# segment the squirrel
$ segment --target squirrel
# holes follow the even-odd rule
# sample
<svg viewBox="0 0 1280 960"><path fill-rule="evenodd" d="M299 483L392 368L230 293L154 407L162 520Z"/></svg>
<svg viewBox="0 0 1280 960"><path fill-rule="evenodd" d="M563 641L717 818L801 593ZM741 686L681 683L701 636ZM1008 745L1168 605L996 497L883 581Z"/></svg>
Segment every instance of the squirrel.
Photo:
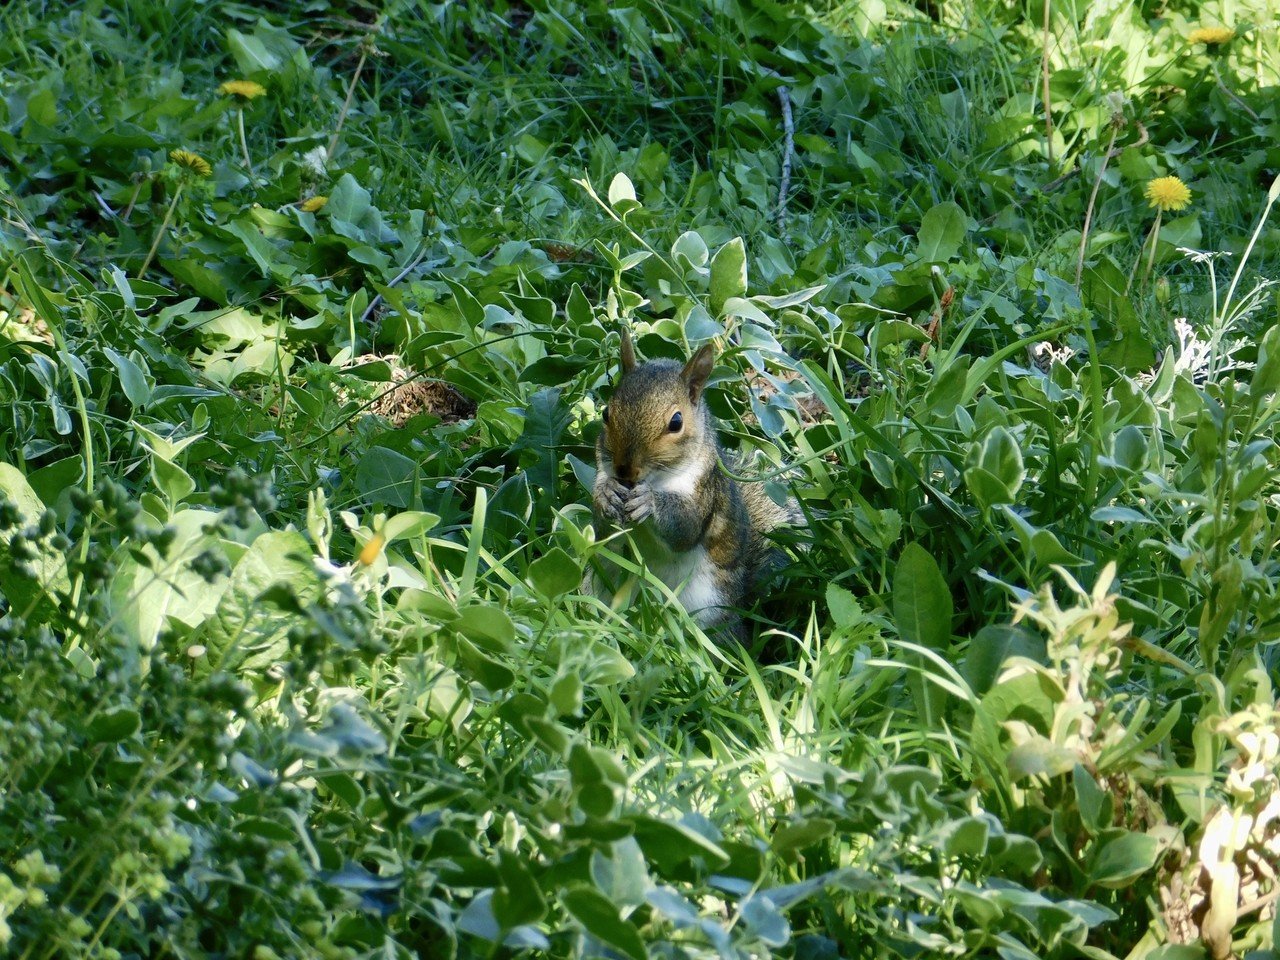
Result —
<svg viewBox="0 0 1280 960"><path fill-rule="evenodd" d="M782 563L782 554L764 535L775 528L802 519L795 499L782 506L774 502L760 484L740 484L720 468L721 462L738 465L720 446L715 421L702 395L714 365L714 347L707 343L684 364L664 359L637 364L630 333L624 327L621 342L621 376L602 415L603 425L596 444L597 472L592 490L596 529L629 527L647 569L672 590L700 626L740 634L742 625L735 610L764 577Z"/></svg>

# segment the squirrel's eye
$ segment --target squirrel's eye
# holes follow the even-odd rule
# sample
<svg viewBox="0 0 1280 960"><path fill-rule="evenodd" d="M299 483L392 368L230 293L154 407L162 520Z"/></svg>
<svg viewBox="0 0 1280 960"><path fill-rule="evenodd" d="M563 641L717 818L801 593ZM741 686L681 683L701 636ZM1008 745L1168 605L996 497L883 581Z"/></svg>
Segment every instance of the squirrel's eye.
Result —
<svg viewBox="0 0 1280 960"><path fill-rule="evenodd" d="M605 424L608 424L609 420L609 414L607 406L602 409L602 419Z"/></svg>
<svg viewBox="0 0 1280 960"><path fill-rule="evenodd" d="M681 412L677 411L672 416L669 425L669 432L676 433L682 429L683 420Z"/></svg>

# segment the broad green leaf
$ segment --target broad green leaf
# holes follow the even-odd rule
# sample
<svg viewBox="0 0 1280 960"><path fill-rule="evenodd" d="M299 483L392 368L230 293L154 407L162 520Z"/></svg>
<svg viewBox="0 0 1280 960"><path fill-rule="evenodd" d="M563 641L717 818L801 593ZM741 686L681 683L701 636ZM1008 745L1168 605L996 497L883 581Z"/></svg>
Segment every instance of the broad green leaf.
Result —
<svg viewBox="0 0 1280 960"><path fill-rule="evenodd" d="M372 755L385 754L388 746L386 739L382 733L347 703L338 703L333 705L323 727L312 734L333 744L337 752Z"/></svg>
<svg viewBox="0 0 1280 960"><path fill-rule="evenodd" d="M200 662L210 669L233 666L266 668L279 660L287 648L285 634L296 621L294 613L259 599L271 587L286 587L301 604L315 603L323 589L313 561L311 548L301 534L295 531L267 532L258 537L234 566L228 586L220 599L214 615L207 622L203 637L209 652Z"/></svg>
<svg viewBox="0 0 1280 960"><path fill-rule="evenodd" d="M967 383L969 360L967 356L961 356L952 361L944 370L935 373L935 377L928 389L927 400L931 411L942 417L950 417L957 405L962 402Z"/></svg>
<svg viewBox="0 0 1280 960"><path fill-rule="evenodd" d="M131 555L122 554L110 581L108 600L114 621L125 635L143 651L152 650L161 629L172 619L189 631L201 626L214 612L230 581L226 575L216 576L211 582L192 570L187 562L167 565L149 545L145 550L153 565L147 566ZM202 509L183 509L170 516L168 523L176 535L167 555L171 557L192 558L204 550L223 552L223 546L217 538L203 531L215 521L215 513ZM156 572L166 567L163 576Z"/></svg>
<svg viewBox="0 0 1280 960"><path fill-rule="evenodd" d="M826 598L828 609L836 626L840 628L850 628L865 621L865 614L858 602L851 592L833 583L827 585Z"/></svg>
<svg viewBox="0 0 1280 960"><path fill-rule="evenodd" d="M264 277L270 277L286 282L296 274L297 268L292 259L284 250L276 247L266 236L260 227L252 222L251 218L245 217L229 223L224 227L225 231L240 240L245 249Z"/></svg>
<svg viewBox="0 0 1280 960"><path fill-rule="evenodd" d="M611 180L608 190L608 200L611 206L617 207L621 202L626 201L636 203L637 199L634 187L630 179L626 174L619 172Z"/></svg>
<svg viewBox="0 0 1280 960"><path fill-rule="evenodd" d="M1143 833L1127 831L1121 835L1103 843L1090 859L1088 873L1091 881L1102 886L1117 888L1124 886L1153 867L1161 853L1163 845L1156 837Z"/></svg>
<svg viewBox="0 0 1280 960"><path fill-rule="evenodd" d="M203 433L192 434L178 439L174 439L164 436L147 426L132 420L130 425L143 439L147 447L157 458L171 462L184 450L190 445L203 437Z"/></svg>
<svg viewBox="0 0 1280 960"><path fill-rule="evenodd" d="M539 922L547 913L547 904L536 879L523 857L502 849L499 853L498 872L503 884L494 892L494 913L502 925L507 928Z"/></svg>
<svg viewBox="0 0 1280 960"><path fill-rule="evenodd" d="M635 926L622 918L616 905L597 890L584 886L578 886L561 893L561 901L566 909L589 933L633 960L646 960L648 953L643 940Z"/></svg>
<svg viewBox="0 0 1280 960"><path fill-rule="evenodd" d="M592 641L585 652L584 681L599 686L608 686L626 681L635 676L635 668L629 659L616 649L603 643Z"/></svg>
<svg viewBox="0 0 1280 960"><path fill-rule="evenodd" d="M278 69L284 61L278 51L270 50L260 37L252 35L247 35L236 29L230 29L227 34L228 45L241 73L247 74Z"/></svg>
<svg viewBox="0 0 1280 960"><path fill-rule="evenodd" d="M557 493L562 456L561 440L571 421L573 411L559 388L543 388L532 395L525 409L525 418L521 434L510 447L510 452L521 454L520 460L528 478L536 487L540 495L537 500L538 508L549 514L553 506L559 503Z"/></svg>
<svg viewBox="0 0 1280 960"><path fill-rule="evenodd" d="M1265 396L1280 391L1280 323L1274 323L1263 335L1259 344L1257 365L1249 384L1250 393L1255 403L1260 403Z"/></svg>
<svg viewBox="0 0 1280 960"><path fill-rule="evenodd" d="M108 347L104 347L103 352L116 368L122 390L130 403L136 407L145 406L151 397L151 389L144 371L145 361L135 352L137 359L120 354Z"/></svg>
<svg viewBox="0 0 1280 960"><path fill-rule="evenodd" d="M672 245L671 250L673 259L683 258L692 268L702 268L707 265L709 258L709 250L705 241L697 231L690 230L682 233Z"/></svg>
<svg viewBox="0 0 1280 960"><path fill-rule="evenodd" d="M955 202L947 201L934 206L924 214L918 235L917 254L922 261L936 263L949 261L956 255L967 231L967 219L962 209Z"/></svg>
<svg viewBox="0 0 1280 960"><path fill-rule="evenodd" d="M1153 343L1146 334L1132 298L1128 292L1128 279L1125 271L1108 257L1085 269L1082 277L1081 294L1084 305L1096 315L1101 358L1105 362L1119 367L1126 373L1136 373L1152 368L1156 359Z"/></svg>
<svg viewBox="0 0 1280 960"><path fill-rule="evenodd" d="M965 484L981 508L986 512L997 506L1014 503L1026 474L1020 448L1011 433L1002 426L996 426L971 450L964 476Z"/></svg>
<svg viewBox="0 0 1280 960"><path fill-rule="evenodd" d="M1136 426L1131 424L1122 428L1115 436L1113 441L1112 458L1116 464L1126 470L1133 472L1140 471L1145 466L1148 450L1148 445L1142 430Z"/></svg>
<svg viewBox="0 0 1280 960"><path fill-rule="evenodd" d="M358 492L372 502L407 509L415 507L417 500L415 492L418 464L403 454L385 447L373 446L361 458L355 470L355 485Z"/></svg>
<svg viewBox="0 0 1280 960"><path fill-rule="evenodd" d="M129 738L141 728L141 717L135 709L117 705L94 715L88 726L89 737L96 743L115 743Z"/></svg>
<svg viewBox="0 0 1280 960"><path fill-rule="evenodd" d="M428 532L438 524L440 518L435 514L412 510L403 512L389 518L382 530L388 544L400 540L413 539Z"/></svg>
<svg viewBox="0 0 1280 960"><path fill-rule="evenodd" d="M784 914L766 895L757 893L750 896L744 902L741 909L742 919L761 941L768 946L776 948L787 946L791 936L791 928Z"/></svg>
<svg viewBox="0 0 1280 960"><path fill-rule="evenodd" d="M1016 497L1026 475L1020 446L1010 431L998 426L990 431L978 447L976 465L994 476L1002 485L1010 498Z"/></svg>
<svg viewBox="0 0 1280 960"><path fill-rule="evenodd" d="M550 703L558 716L576 716L580 714L583 701L583 680L580 674L575 671L571 671L558 677L552 686L549 696Z"/></svg>
<svg viewBox="0 0 1280 960"><path fill-rule="evenodd" d="M720 317L729 299L745 297L747 289L747 266L745 246L741 238L734 238L719 249L711 260L708 305L713 316Z"/></svg>
<svg viewBox="0 0 1280 960"><path fill-rule="evenodd" d="M1188 215L1163 222L1159 233L1160 249L1157 254L1157 260L1176 259L1182 257L1177 248L1199 249L1202 244L1202 232L1199 213L1193 213Z"/></svg>
<svg viewBox="0 0 1280 960"><path fill-rule="evenodd" d="M297 842L298 834L296 829L265 817L248 817L237 821L234 825L236 833L246 836L257 837L283 844L292 844Z"/></svg>
<svg viewBox="0 0 1280 960"><path fill-rule="evenodd" d="M1090 834L1096 835L1111 823L1111 803L1109 798L1086 768L1077 763L1073 769L1073 784L1078 808L1083 824Z"/></svg>
<svg viewBox="0 0 1280 960"><path fill-rule="evenodd" d="M287 94L293 91L300 80L311 72L311 65L305 50L286 28L274 26L260 18L249 35L233 28L227 32L227 45L242 77L271 73L274 79L283 86L283 92Z"/></svg>
<svg viewBox="0 0 1280 960"><path fill-rule="evenodd" d="M349 173L345 173L340 179L328 196L328 202L323 209L325 214L331 218L357 226L364 224L372 208L371 193L366 189Z"/></svg>
<svg viewBox="0 0 1280 960"><path fill-rule="evenodd" d="M922 343L929 341L929 336L923 328L913 323L904 320L892 318L878 320L873 328L870 340L873 352L878 353L891 345L905 341L911 341Z"/></svg>
<svg viewBox="0 0 1280 960"><path fill-rule="evenodd" d="M207 344L225 346L241 346L276 338L278 331L264 316L241 307L226 310L216 310L188 314L184 327L197 331Z"/></svg>
<svg viewBox="0 0 1280 960"><path fill-rule="evenodd" d="M27 473L27 479L32 489L42 502L57 504L60 498L70 489L82 486L86 470L84 458L79 455L71 455Z"/></svg>
<svg viewBox="0 0 1280 960"><path fill-rule="evenodd" d="M580 285L576 283L572 286L564 311L571 324L579 331L583 331L593 323L594 317L590 302L584 294Z"/></svg>
<svg viewBox="0 0 1280 960"><path fill-rule="evenodd" d="M948 857L974 857L986 855L991 831L991 824L981 817L973 816L950 822L945 832L944 849Z"/></svg>
<svg viewBox="0 0 1280 960"><path fill-rule="evenodd" d="M826 839L834 833L835 825L833 821L823 818L815 817L788 824L775 831L771 841L771 847L774 853L785 858L794 856L794 854Z"/></svg>
<svg viewBox="0 0 1280 960"><path fill-rule="evenodd" d="M930 553L917 543L911 543L904 548L895 569L893 580L893 613L900 635L905 639L922 646L942 652L950 647L953 603L950 591L936 561Z"/></svg>
<svg viewBox="0 0 1280 960"><path fill-rule="evenodd" d="M17 571L10 554L10 546L13 536L13 531L0 531L0 589L15 609L24 610L43 596L53 602L57 594L69 591L70 583L64 556L50 550L42 550L37 558L31 562L36 575L33 581ZM19 469L7 463L0 463L0 494L17 508L21 527L35 525L46 508Z"/></svg>
<svg viewBox="0 0 1280 960"><path fill-rule="evenodd" d="M529 578L537 590L545 596L553 598L577 589L582 581L582 571L574 559L561 548L555 547L531 563L528 569Z"/></svg>
<svg viewBox="0 0 1280 960"><path fill-rule="evenodd" d="M1011 656L1023 656L1042 661L1045 654L1045 642L1022 627L1003 624L989 624L982 627L970 642L965 655L962 672L974 692L980 695L986 693L994 683L1005 660Z"/></svg>
<svg viewBox="0 0 1280 960"><path fill-rule="evenodd" d="M750 300L744 297L733 296L723 301L718 315L726 317L736 317L750 320L767 327L773 325L773 320ZM776 340L768 345L777 349ZM756 346L756 344L744 344L748 346Z"/></svg>
<svg viewBox="0 0 1280 960"><path fill-rule="evenodd" d="M195 490L195 483L189 474L179 465L157 456L151 456L151 475L156 486L168 499L171 506L177 505Z"/></svg>
<svg viewBox="0 0 1280 960"><path fill-rule="evenodd" d="M364 866L354 863L348 863L340 869L324 875L325 882L341 889L356 891L385 890L399 889L403 882L398 876L383 876L373 873Z"/></svg>
<svg viewBox="0 0 1280 960"><path fill-rule="evenodd" d="M652 885L643 853L633 837L629 836L592 851L590 866L591 877L597 888L614 903L625 908L633 908L643 903Z"/></svg>
<svg viewBox="0 0 1280 960"><path fill-rule="evenodd" d="M509 615L496 606L485 604L476 604L462 609L454 627L471 641L481 647L492 652L503 654L514 653L515 627Z"/></svg>
<svg viewBox="0 0 1280 960"><path fill-rule="evenodd" d="M717 868L729 862L730 856L722 847L681 823L646 815L640 814L629 818L633 834L648 858L662 871L669 871L692 861L701 861Z"/></svg>
<svg viewBox="0 0 1280 960"><path fill-rule="evenodd" d="M457 641L458 663L458 672L478 682L490 691L504 690L515 682L515 674L510 668L496 660L470 641L459 637Z"/></svg>
<svg viewBox="0 0 1280 960"><path fill-rule="evenodd" d="M524 722L528 728L546 751L552 755L558 757L563 756L569 749L571 742L567 729L560 724L537 716L526 716Z"/></svg>

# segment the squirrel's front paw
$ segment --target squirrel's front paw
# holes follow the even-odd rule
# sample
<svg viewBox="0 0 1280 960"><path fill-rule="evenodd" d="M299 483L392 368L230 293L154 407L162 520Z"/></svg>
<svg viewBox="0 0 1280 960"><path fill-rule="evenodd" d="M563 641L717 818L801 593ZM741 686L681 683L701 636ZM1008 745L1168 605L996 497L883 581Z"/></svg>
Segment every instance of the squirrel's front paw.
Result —
<svg viewBox="0 0 1280 960"><path fill-rule="evenodd" d="M652 515L654 498L652 490L647 483L640 483L629 491L629 497L626 502L625 510L627 519L632 523L639 523Z"/></svg>
<svg viewBox="0 0 1280 960"><path fill-rule="evenodd" d="M628 500L631 491L613 478L606 478L601 484L597 492L597 505L607 519L620 525L625 524L628 520L627 508Z"/></svg>

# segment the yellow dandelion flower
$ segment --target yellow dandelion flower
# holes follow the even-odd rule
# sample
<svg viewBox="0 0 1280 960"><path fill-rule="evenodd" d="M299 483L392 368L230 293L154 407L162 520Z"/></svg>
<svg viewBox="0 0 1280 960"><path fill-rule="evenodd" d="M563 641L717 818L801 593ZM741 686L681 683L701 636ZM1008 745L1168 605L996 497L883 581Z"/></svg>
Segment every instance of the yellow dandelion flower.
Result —
<svg viewBox="0 0 1280 960"><path fill-rule="evenodd" d="M177 165L192 171L200 177L209 177L212 172L211 166L207 160L193 152L182 149L173 149L169 155L169 159Z"/></svg>
<svg viewBox="0 0 1280 960"><path fill-rule="evenodd" d="M252 100L267 93L267 89L257 82L245 80L232 80L222 83L218 88L218 93L225 95L234 95L248 100Z"/></svg>
<svg viewBox="0 0 1280 960"><path fill-rule="evenodd" d="M1150 206L1162 212L1167 211L1179 211L1186 207L1191 199L1191 192L1184 182L1175 176L1167 176L1150 180L1145 190L1145 196Z"/></svg>
<svg viewBox="0 0 1280 960"><path fill-rule="evenodd" d="M1202 43L1211 46L1216 46L1225 44L1234 38L1235 33L1233 29L1221 26L1198 27L1189 33L1187 39L1190 44Z"/></svg>
<svg viewBox="0 0 1280 960"><path fill-rule="evenodd" d="M381 533L375 533L365 545L360 552L357 559L360 564L367 566L373 564L380 555L385 542L385 536Z"/></svg>
<svg viewBox="0 0 1280 960"><path fill-rule="evenodd" d="M328 196L314 196L307 199L301 203L300 208L303 212L313 213L321 209L328 203Z"/></svg>

